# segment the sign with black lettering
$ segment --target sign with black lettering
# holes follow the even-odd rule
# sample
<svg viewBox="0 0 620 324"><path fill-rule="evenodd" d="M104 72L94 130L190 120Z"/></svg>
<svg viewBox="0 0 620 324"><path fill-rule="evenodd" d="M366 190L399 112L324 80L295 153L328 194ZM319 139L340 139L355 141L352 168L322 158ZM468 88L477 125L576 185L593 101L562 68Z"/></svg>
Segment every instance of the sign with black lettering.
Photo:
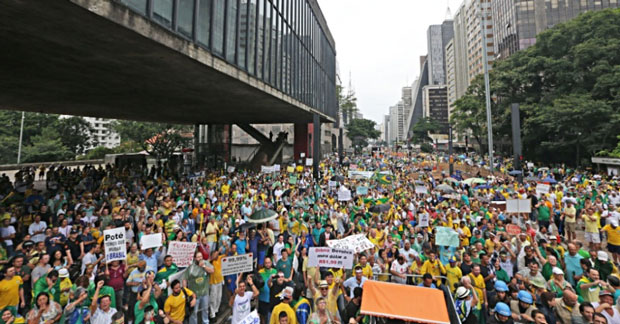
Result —
<svg viewBox="0 0 620 324"><path fill-rule="evenodd" d="M108 230L104 230L104 242L106 263L118 260L126 260L127 254L126 250L125 227L120 227L112 229Z"/></svg>
<svg viewBox="0 0 620 324"><path fill-rule="evenodd" d="M341 268L352 269L353 265L353 261L354 253L352 250L346 250L327 247L312 247L309 249L308 262L308 266L313 267L318 266L318 267Z"/></svg>

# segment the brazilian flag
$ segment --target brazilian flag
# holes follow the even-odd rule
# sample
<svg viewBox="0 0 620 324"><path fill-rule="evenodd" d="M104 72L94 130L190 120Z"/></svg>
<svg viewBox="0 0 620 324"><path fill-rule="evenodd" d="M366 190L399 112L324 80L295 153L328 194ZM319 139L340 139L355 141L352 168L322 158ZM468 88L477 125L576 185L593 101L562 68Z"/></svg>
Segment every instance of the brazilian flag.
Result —
<svg viewBox="0 0 620 324"><path fill-rule="evenodd" d="M393 180L393 176L388 174L375 173L375 177L377 181L381 184L386 185L392 184Z"/></svg>

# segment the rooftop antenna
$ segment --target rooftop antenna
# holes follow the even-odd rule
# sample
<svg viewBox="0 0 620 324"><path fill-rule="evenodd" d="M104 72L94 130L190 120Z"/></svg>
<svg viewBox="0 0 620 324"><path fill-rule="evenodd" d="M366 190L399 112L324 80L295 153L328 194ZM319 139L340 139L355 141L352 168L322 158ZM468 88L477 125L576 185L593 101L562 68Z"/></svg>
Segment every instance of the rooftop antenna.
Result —
<svg viewBox="0 0 620 324"><path fill-rule="evenodd" d="M447 7L445 19L448 20L452 19L453 17L449 4L449 0L446 0L447 3Z"/></svg>

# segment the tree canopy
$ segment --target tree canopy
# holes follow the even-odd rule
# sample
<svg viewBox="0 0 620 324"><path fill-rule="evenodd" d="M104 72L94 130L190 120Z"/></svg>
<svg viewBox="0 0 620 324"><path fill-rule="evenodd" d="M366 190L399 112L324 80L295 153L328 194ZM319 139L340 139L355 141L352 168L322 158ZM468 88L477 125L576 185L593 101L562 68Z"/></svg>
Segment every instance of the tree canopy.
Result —
<svg viewBox="0 0 620 324"><path fill-rule="evenodd" d="M602 150L613 150L618 142L617 136L620 131L620 34L620 9L611 9L581 14L576 18L538 34L536 45L518 52L505 59L496 61L490 74L494 138L496 145L495 150L509 154L511 149L510 103L520 103L523 149L524 155L530 159L547 162L561 162L575 165L578 152L582 151L582 158L587 158ZM486 137L486 117L482 76L478 76L472 83L464 96L457 101L450 120L457 131L462 133L469 132L483 150Z"/></svg>
<svg viewBox="0 0 620 324"><path fill-rule="evenodd" d="M381 134L381 132L375 129L376 124L374 121L366 119L352 119L346 127L347 131L347 137L352 141L354 146L358 148L364 147L368 145L368 139L377 139Z"/></svg>

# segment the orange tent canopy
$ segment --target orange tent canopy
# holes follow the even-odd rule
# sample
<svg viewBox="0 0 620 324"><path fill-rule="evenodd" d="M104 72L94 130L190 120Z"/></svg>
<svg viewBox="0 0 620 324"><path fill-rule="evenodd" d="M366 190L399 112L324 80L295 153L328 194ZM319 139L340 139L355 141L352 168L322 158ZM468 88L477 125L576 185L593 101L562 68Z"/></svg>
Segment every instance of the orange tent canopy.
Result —
<svg viewBox="0 0 620 324"><path fill-rule="evenodd" d="M362 301L360 312L365 315L391 318L424 323L441 323L449 324L450 321L443 292L441 290L407 285L368 280L364 283Z"/></svg>

